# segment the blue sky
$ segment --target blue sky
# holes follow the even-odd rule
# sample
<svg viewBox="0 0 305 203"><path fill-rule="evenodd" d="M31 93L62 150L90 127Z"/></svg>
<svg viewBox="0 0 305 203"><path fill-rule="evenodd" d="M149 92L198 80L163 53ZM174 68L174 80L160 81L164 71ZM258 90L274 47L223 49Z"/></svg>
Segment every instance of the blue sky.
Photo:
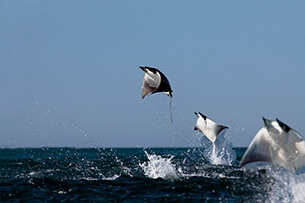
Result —
<svg viewBox="0 0 305 203"><path fill-rule="evenodd" d="M56 147L60 146L79 147L157 147L200 146L201 134L193 130L196 120L193 111L199 111L214 120L231 128L226 134L235 146L247 146L255 134L263 125L262 116L270 119L279 118L305 136L305 96L304 92L305 70L305 1L124 1L20 1L0 0L0 147ZM173 112L174 122L170 123L169 98L163 94L157 94L141 99L141 88L143 73L139 68L139 64L156 67L163 71L171 82L173 93Z"/></svg>

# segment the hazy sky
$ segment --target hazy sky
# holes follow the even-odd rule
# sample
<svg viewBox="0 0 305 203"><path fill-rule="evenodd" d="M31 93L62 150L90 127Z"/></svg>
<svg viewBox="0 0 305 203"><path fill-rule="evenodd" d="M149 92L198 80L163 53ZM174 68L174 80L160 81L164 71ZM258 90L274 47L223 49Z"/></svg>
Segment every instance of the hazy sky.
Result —
<svg viewBox="0 0 305 203"><path fill-rule="evenodd" d="M226 134L234 146L247 146L255 134L263 125L262 116L271 119L279 118L305 136L305 1L163 1L63 1L59 0L35 1L0 0L0 147L56 147L60 146L79 147L156 147L200 146L201 133L193 131L196 121L195 111L199 111L218 122L231 128ZM158 68L168 77L173 89L173 114L174 122L170 123L169 98L164 94L153 94L141 100L141 89L143 74L138 65L146 65Z"/></svg>

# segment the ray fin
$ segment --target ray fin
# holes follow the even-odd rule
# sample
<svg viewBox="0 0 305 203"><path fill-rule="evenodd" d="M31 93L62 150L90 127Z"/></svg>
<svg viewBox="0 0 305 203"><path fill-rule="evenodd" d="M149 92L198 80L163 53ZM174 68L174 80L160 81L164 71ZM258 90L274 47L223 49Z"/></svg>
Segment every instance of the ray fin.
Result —
<svg viewBox="0 0 305 203"><path fill-rule="evenodd" d="M271 145L271 141L268 134L267 130L264 128L262 128L255 136L253 140L251 142L244 154L240 162L240 166L243 166L250 163L255 162L270 162L272 161L271 156L271 154L269 150Z"/></svg>

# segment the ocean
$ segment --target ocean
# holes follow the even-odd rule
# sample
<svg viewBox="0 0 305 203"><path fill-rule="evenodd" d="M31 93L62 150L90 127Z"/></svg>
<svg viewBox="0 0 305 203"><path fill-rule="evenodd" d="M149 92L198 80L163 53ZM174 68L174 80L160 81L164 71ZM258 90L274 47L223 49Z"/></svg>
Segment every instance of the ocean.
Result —
<svg viewBox="0 0 305 203"><path fill-rule="evenodd" d="M87 148L83 149L75 148L34 148L0 149L0 202L7 202L304 202L305 174L292 174L283 169L272 166L246 170L237 166L246 148L233 148L236 158L224 164L211 163L212 154L202 147L197 148ZM217 155L224 157L221 152Z"/></svg>

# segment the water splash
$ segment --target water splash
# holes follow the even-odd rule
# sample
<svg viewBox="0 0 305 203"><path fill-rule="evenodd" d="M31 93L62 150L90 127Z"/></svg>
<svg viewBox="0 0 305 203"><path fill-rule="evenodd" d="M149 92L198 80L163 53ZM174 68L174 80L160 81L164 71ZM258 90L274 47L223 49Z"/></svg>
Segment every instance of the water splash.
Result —
<svg viewBox="0 0 305 203"><path fill-rule="evenodd" d="M150 154L145 151L144 151L148 159L148 161L141 164L140 165L144 172L145 176L146 176L153 179L163 178L162 179L174 181L175 180L179 180L178 171L177 172L176 167L171 160L175 157L173 156L167 157L163 157L159 155L154 154Z"/></svg>
<svg viewBox="0 0 305 203"><path fill-rule="evenodd" d="M291 173L282 168L278 167L271 166L268 171L268 172L273 179L274 179L274 183L270 192L268 199L271 202L291 202L295 203L304 202L305 196L304 190L305 186L305 174L297 174Z"/></svg>
<svg viewBox="0 0 305 203"><path fill-rule="evenodd" d="M216 150L216 146L214 142L212 144L212 151L210 152L209 159L211 164L220 165L221 165L223 161L222 160L222 156L219 156Z"/></svg>
<svg viewBox="0 0 305 203"><path fill-rule="evenodd" d="M236 154L232 147L232 145L230 141L223 136L220 136L216 141L212 143L209 141L203 141L203 143L202 144L205 149L205 153L204 156L208 159L211 164L218 165L233 165L236 159Z"/></svg>
<svg viewBox="0 0 305 203"><path fill-rule="evenodd" d="M294 178L291 182L291 186L292 184L291 192L295 203L296 202L303 202L305 198L304 187L305 189L305 176L304 174L299 178Z"/></svg>

